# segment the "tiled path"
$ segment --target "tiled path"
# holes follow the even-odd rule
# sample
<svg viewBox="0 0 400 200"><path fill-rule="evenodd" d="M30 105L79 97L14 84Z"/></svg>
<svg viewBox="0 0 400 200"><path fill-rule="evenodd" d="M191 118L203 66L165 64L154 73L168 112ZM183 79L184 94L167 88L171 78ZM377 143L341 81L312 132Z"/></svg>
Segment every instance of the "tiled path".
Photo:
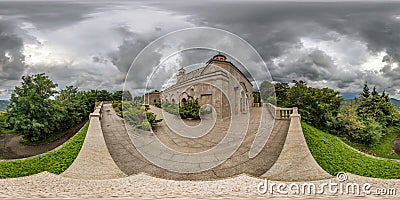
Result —
<svg viewBox="0 0 400 200"><path fill-rule="evenodd" d="M260 194L257 190L257 186L265 181L261 178L257 178L244 175L235 175L241 173L247 173L251 175L258 176L265 172L274 162L277 158L286 136L287 131L288 121L277 121L266 147L261 151L260 158L256 157L252 159L245 158L250 145L254 134L247 134L242 146L227 162L212 170L196 174L181 174L169 172L149 164L136 150L132 144L128 134L124 127L123 120L116 116L110 105L105 105L102 123L108 147L113 158L117 163L118 167L131 176L122 178L103 180L86 180L79 178L70 178L45 172L27 177L4 179L0 179L0 199L15 199L19 198L40 199L48 198L55 199L96 199L100 198L109 199L164 199L168 198L181 199L309 199L400 199L400 182L396 180L388 180L362 177L350 174L346 182L340 182L335 178L316 181L297 182L287 182L273 181L275 186L274 193ZM278 194L277 187L282 184L289 185L314 185L320 189L325 188L325 194L298 195L290 194ZM370 195L364 193L347 195L343 193L330 194L326 184L330 183L358 185L362 186L367 183L372 187L368 187ZM177 142L176 138L167 136L162 141L166 143L177 144L178 148L184 148L185 142ZM379 195L375 192L387 188L395 188L395 195ZM186 181L166 180L166 179L222 179L209 181L196 181L190 180ZM253 121L250 125L250 130L258 126ZM99 139L89 137L89 141L99 141ZM139 172L148 172L151 176ZM197 145L192 148L203 148ZM161 179L153 176L167 178ZM295 186L293 191L298 191ZM258 113L255 109L252 113ZM101 152L107 152L104 148ZM246 150L246 154L240 152ZM221 125L216 124L216 128ZM271 187L272 182L268 182Z"/></svg>
<svg viewBox="0 0 400 200"><path fill-rule="evenodd" d="M77 157L69 168L60 175L71 178L93 180L113 179L118 178L126 177L126 175L116 166L107 149L101 128L100 127L100 121L98 117L91 117L89 127L82 148Z"/></svg>
<svg viewBox="0 0 400 200"><path fill-rule="evenodd" d="M19 199L23 198L34 199L42 199L46 198L55 199L96 199L100 198L107 199L209 199L303 199L354 199L358 200L377 199L399 199L400 191L399 192L400 184L398 180L385 180L361 177L349 174L348 183L356 183L362 186L365 183L370 183L372 186L369 191L376 191L377 188L397 188L397 195L379 195L375 194L367 195L363 194L359 195L349 195L329 194L326 186L325 195L318 194L304 195L280 194L275 191L274 194L269 193L265 194L259 194L257 190L257 185L264 180L243 175L226 179L213 181L175 181L156 178L143 174L139 174L124 178L107 180L86 180L72 179L59 176L46 172L43 173L21 178L0 179L0 199ZM312 181L306 183L312 183L319 187L323 184L327 183L331 180L336 183L338 182L334 178L318 181ZM274 182L278 184L282 182ZM288 185L292 183L285 183Z"/></svg>
<svg viewBox="0 0 400 200"><path fill-rule="evenodd" d="M278 157L281 151L286 138L287 130L288 132L289 121L283 120L277 120L267 143L260 153L255 158L249 158L249 150L253 142L259 123L260 114L261 108L255 108L251 110L251 119L247 133L242 143L237 151L224 163L212 169L196 173L178 173L169 171L149 163L138 151L132 143L131 139L138 132L134 132L130 136L125 128L123 120L116 115L110 104L106 104L103 108L103 116L101 123L106 143L110 153L116 164L125 174L130 175L136 174L140 172L144 172L152 176L169 179L180 180L209 180L225 178L235 176L244 173L254 176L259 176L265 173L274 163ZM198 152L214 146L224 137L220 134L226 132L226 128L230 121L217 122L211 132L207 135L203 137L195 139L188 139L180 137L173 133L163 121L157 129L155 133L160 139L164 143L169 147L184 152ZM151 110L161 116L159 109L152 107Z"/></svg>

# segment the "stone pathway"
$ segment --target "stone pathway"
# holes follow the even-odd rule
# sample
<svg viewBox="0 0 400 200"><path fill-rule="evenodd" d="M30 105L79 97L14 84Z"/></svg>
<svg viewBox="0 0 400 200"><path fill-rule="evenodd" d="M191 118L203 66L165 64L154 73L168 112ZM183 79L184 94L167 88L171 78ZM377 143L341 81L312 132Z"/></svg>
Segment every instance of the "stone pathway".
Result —
<svg viewBox="0 0 400 200"><path fill-rule="evenodd" d="M59 199L96 199L100 198L109 199L164 199L168 198L181 199L326 199L399 199L400 195L400 180L387 180L363 177L350 174L344 182L340 182L336 177L315 181L298 181L294 182L268 181L269 186L275 185L273 192L269 191L265 194L258 193L257 186L266 182L263 178L250 177L263 175L274 163L281 162L280 152L300 144L302 139L290 132L299 128L298 124L292 127L287 120L277 120L266 145L255 158L248 158L248 153L253 141L258 125L258 120L252 120L249 125L249 129L242 144L232 157L227 161L214 169L199 173L174 173L152 165L136 150L131 141L132 136L126 130L122 119L116 116L110 104L106 104L103 108L103 116L100 130L100 120L92 118L84 147L71 167L60 176L45 172L27 177L4 179L0 179L0 199L15 199L19 198L40 199L46 198ZM295 184L300 188L304 185L314 185L319 192L324 187L325 194L316 194L311 191L303 195L287 194L281 194L277 191L278 185L283 185L289 186ZM369 184L370 195L364 193L354 194L351 189L349 194L338 192L334 194L330 193L327 186L330 182L342 184L345 189L346 184L357 185L364 189L364 184ZM169 145L184 149L186 141L178 141L165 128L167 135L162 141ZM202 143L204 138L200 137L197 142L200 146L189 146L185 147L197 149L214 146L217 141L210 140L210 143ZM225 122L220 122L213 127L213 131L218 131ZM101 175L102 171L107 172L116 172L117 176L106 174ZM393 194L377 194L377 191L389 191ZM255 119L259 110L255 109L251 113ZM285 143L287 132L289 141L289 148ZM118 168L130 176L126 177ZM153 137L162 134L158 131ZM197 122L188 122L195 126ZM87 179L101 179L99 180L84 180ZM104 139L101 133L104 132ZM252 176L241 174L246 173ZM101 166L107 167L102 169ZM117 163L118 167L113 162Z"/></svg>
<svg viewBox="0 0 400 200"><path fill-rule="evenodd" d="M100 121L98 117L91 117L90 122L84 143L83 144L82 148L77 157L69 168L60 175L62 176L77 179L99 180L106 179L110 179L126 177L126 176L115 164L108 151L103 135L103 133L100 127Z"/></svg>
<svg viewBox="0 0 400 200"><path fill-rule="evenodd" d="M169 171L149 163L138 151L132 143L131 140L137 132L129 134L125 127L123 120L116 115L110 104L105 104L103 108L103 115L101 123L106 143L110 153L115 162L122 171L128 175L144 172L152 176L169 179L178 180L210 180L231 177L244 173L254 176L259 176L265 173L274 163L278 157L282 149L285 140L289 125L289 120L277 120L271 133L268 141L265 146L257 156L253 158L249 158L249 150L252 144L258 129L261 109L257 108L252 109L250 118L252 119L249 124L249 128L238 150L225 162L217 167L206 171L195 173L178 173ZM226 132L228 121L217 122L211 132L205 136L194 140L178 136L167 127L164 120L154 134L164 143L169 147L174 148L179 151L188 152L197 152L212 147L220 141L223 136L219 135ZM159 108L152 107L151 111L156 113L161 116Z"/></svg>
<svg viewBox="0 0 400 200"><path fill-rule="evenodd" d="M302 129L300 121L300 115L292 114L291 116L291 120L286 140L284 145L280 156L271 169L261 176L261 178L266 178L272 180L298 181L317 180L321 180L326 179L332 177L332 176L319 166L317 162L316 162L308 148Z"/></svg>
<svg viewBox="0 0 400 200"><path fill-rule="evenodd" d="M46 172L31 176L19 178L3 179L0 180L0 199L16 199L20 198L39 199L49 198L54 199L96 199L100 198L107 199L199 199L290 199L294 198L299 199L399 199L400 195L398 190L396 195L379 195L375 194L367 195L364 194L356 195L351 194L347 195L331 194L327 192L325 194L297 195L289 194L285 195L274 192L275 193L260 194L257 190L257 185L265 180L242 175L222 180L208 181L177 181L155 178L144 174L140 174L124 178L108 180L81 180L62 177ZM378 188L400 188L400 182L397 180L387 180L367 178L349 174L348 183L356 183L362 186L365 182L372 185L370 191L374 191ZM333 178L324 180L307 182L319 186L330 181L337 181ZM283 183L292 184L284 182L274 182L277 184Z"/></svg>

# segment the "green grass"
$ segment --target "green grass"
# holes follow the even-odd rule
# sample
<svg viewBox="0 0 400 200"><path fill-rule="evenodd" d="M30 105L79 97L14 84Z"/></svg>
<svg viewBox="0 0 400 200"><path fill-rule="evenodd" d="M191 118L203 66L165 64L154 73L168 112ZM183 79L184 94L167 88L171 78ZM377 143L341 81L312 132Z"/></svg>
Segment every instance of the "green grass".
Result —
<svg viewBox="0 0 400 200"><path fill-rule="evenodd" d="M400 179L400 162L389 161L377 159L364 155L354 150L342 142L340 138L319 130L305 123L302 123L303 131L309 148L314 158L322 168L332 175L335 175L339 172L346 172L363 176L378 178L385 178Z"/></svg>
<svg viewBox="0 0 400 200"><path fill-rule="evenodd" d="M366 153L372 155L384 158L395 159L400 159L400 156L393 151L393 142L396 137L400 134L400 128L398 127L389 127L388 130L388 134L384 137L380 143L373 146L369 146L353 142L350 141L345 138L341 138L343 142L356 149Z"/></svg>
<svg viewBox="0 0 400 200"><path fill-rule="evenodd" d="M73 137L65 143L63 145L60 149L32 158L24 160L18 160L12 161L0 162L0 178L10 178L26 176L39 173L45 171L47 171L55 174L59 174L66 170L70 166L77 156L81 148L85 138L88 127L88 123L86 123L84 127Z"/></svg>
<svg viewBox="0 0 400 200"><path fill-rule="evenodd" d="M16 131L12 130L6 129L4 131L4 129L0 131L0 135L1 134L14 133Z"/></svg>

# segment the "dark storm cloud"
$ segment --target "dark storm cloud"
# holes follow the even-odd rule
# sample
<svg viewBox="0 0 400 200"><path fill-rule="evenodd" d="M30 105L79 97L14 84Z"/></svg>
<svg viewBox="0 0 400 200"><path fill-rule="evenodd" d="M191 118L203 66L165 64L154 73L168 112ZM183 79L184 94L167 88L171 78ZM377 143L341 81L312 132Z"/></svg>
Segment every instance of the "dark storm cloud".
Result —
<svg viewBox="0 0 400 200"><path fill-rule="evenodd" d="M117 67L120 72L126 73L129 69L133 61L143 48L151 42L151 40L141 36L132 32L128 35L126 30L121 28L120 30L123 31L124 35L126 35L125 38L122 43L118 46L118 50L116 51L110 52L108 56L111 60L112 63Z"/></svg>
<svg viewBox="0 0 400 200"><path fill-rule="evenodd" d="M315 50L311 52L306 52L295 57L289 57L284 60L284 62L280 63L278 66L270 65L271 69L271 73L276 74L279 81L291 81L294 77L302 78L306 78L312 81L325 80L329 80L333 78L331 73L335 73L335 69L336 67L331 57L327 55L321 50Z"/></svg>
<svg viewBox="0 0 400 200"><path fill-rule="evenodd" d="M30 22L44 39L61 47L68 52L78 52L70 58L65 58L66 63L73 63L73 59L86 59L90 62L73 68L78 76L76 84L97 88L98 83L88 83L88 81L103 78L101 73L111 73L110 68L120 73L106 81L100 86L114 88L113 84L120 85L124 81L124 77L136 55L150 42L168 32L191 26L209 26L223 29L238 35L253 45L268 65L273 79L279 81L289 81L300 78L316 85L326 80L326 85L342 91L358 91L366 80L380 88L394 92L400 85L400 68L393 65L400 62L400 7L400 2L331 2L327 3L309 2L305 3L299 2L227 1L159 1L131 2L127 1L111 2L87 2L81 3L70 1L48 2L0 2L0 52L1 70L0 79L8 80L19 78L26 68L24 60L23 48L27 41L39 43L35 38L20 28ZM156 52L153 57L143 60L134 71L134 75L130 81L134 82L133 87L142 88L147 75L159 64L162 52ZM187 53L178 61L180 66L206 61L214 52ZM47 70L58 78L71 80L67 77L63 77L69 67L50 63L47 68L35 66L36 71L43 71ZM387 54L375 71L362 69L364 63L369 62L368 56L383 52ZM311 38L313 43L332 42L326 46L343 42L338 46L330 51L304 45L304 38ZM11 20L2 18L7 15ZM93 34L93 28L99 33ZM204 43L209 42L199 37ZM88 76L82 76L82 71Z"/></svg>
<svg viewBox="0 0 400 200"><path fill-rule="evenodd" d="M26 67L24 63L25 57L22 52L23 48L23 40L16 33L15 35L16 28L11 21L0 20L0 80L4 81L5 80L16 80L20 78Z"/></svg>
<svg viewBox="0 0 400 200"><path fill-rule="evenodd" d="M217 27L233 32L244 38L252 44L270 66L272 75L275 80L283 80L303 78L307 81L330 80L334 83L334 87L344 89L353 87L358 90L360 79L369 79L376 84L382 84L382 80L393 81L399 77L396 70L392 70L381 75L361 71L362 60L357 60L360 56L358 51L350 52L348 63L352 66L339 66L333 64L331 59L324 58L322 51L319 55L313 54L306 55L296 60L285 60L289 63L280 63L281 66L274 66L272 60L284 56L288 50L302 45L300 39L306 37L324 41L333 41L341 39L333 37L329 32L334 32L366 43L368 50L372 52L385 52L397 63L400 59L400 12L400 2L320 2L264 2L260 1L254 2L215 2L207 1L185 2L175 1L175 3L169 1L156 3L154 5L180 13L193 15L192 20L198 24ZM400 85L389 86L383 83L380 88L400 87ZM347 73L343 72L342 67L351 67Z"/></svg>
<svg viewBox="0 0 400 200"><path fill-rule="evenodd" d="M0 2L0 15L9 16L14 16L21 20L30 22L36 25L39 29L43 30L67 26L82 20L89 18L89 14L97 10L101 9L104 5L100 4L89 3L85 3L62 1L55 2L51 1L25 1L23 2Z"/></svg>

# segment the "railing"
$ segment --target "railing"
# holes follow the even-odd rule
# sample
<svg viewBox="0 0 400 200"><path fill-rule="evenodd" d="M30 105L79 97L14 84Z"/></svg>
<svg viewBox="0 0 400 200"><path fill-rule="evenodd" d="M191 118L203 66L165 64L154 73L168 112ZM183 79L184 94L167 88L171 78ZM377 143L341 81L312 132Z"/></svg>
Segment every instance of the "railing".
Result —
<svg viewBox="0 0 400 200"><path fill-rule="evenodd" d="M298 115L298 111L297 107L289 108L283 108L277 107L274 105L270 103L264 103L263 106L267 106L269 110L275 119L282 120L290 119L290 117L293 113L294 114Z"/></svg>
<svg viewBox="0 0 400 200"><path fill-rule="evenodd" d="M89 119L93 117L98 117L100 120L102 116L101 109L103 105L103 102L96 102L95 106L96 104L96 106L93 113L90 113L89 118Z"/></svg>

